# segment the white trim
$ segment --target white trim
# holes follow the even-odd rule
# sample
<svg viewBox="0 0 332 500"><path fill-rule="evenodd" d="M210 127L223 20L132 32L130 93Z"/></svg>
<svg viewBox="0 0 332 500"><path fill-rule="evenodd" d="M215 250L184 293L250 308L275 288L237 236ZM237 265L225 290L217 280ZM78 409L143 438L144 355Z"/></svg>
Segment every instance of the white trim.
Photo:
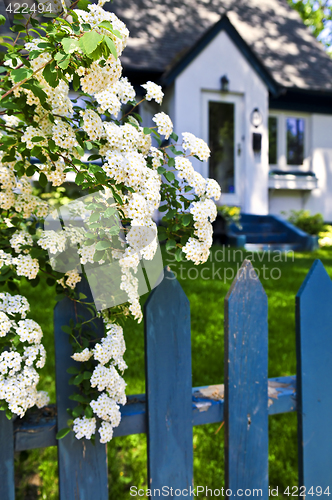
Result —
<svg viewBox="0 0 332 500"><path fill-rule="evenodd" d="M276 165L272 164L269 165L270 169L278 169L286 171L294 170L305 171L311 171L311 159L310 155L311 149L311 138L312 134L311 115L306 113L287 111L271 110L269 112L269 117L277 117L277 159L278 163ZM305 120L304 131L304 160L302 165L288 165L286 158L287 147L286 140L286 122L287 118L301 118Z"/></svg>
<svg viewBox="0 0 332 500"><path fill-rule="evenodd" d="M204 140L208 143L209 136L208 123L208 105L209 101L222 102L230 103L234 104L235 118L234 143L234 194L224 193L223 192L217 204L236 205L240 205L242 197L241 194L241 184L240 180L244 155L243 132L243 105L243 95L238 93L223 92L217 91L208 91L202 90L201 109L201 123L202 128L201 135ZM207 161L202 170L205 177L209 177L209 166ZM239 144L241 148L241 154L237 155Z"/></svg>

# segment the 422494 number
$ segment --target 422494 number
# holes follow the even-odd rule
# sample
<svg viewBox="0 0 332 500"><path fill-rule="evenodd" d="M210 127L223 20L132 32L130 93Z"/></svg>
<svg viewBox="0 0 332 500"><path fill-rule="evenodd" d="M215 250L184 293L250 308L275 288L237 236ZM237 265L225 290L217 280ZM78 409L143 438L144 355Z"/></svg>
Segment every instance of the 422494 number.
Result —
<svg viewBox="0 0 332 500"><path fill-rule="evenodd" d="M14 3L9 3L7 7L6 8L6 12L12 13L15 14L28 14L37 13L41 14L46 13L51 13L53 12L51 3L39 3L38 5L34 4L30 5L30 6L26 3L20 3L16 2Z"/></svg>
<svg viewBox="0 0 332 500"><path fill-rule="evenodd" d="M283 494L287 496L298 496L305 497L309 495L313 496L311 497L318 496L327 495L327 496L331 495L329 488L329 485L323 492L323 488L320 486L314 487L310 487L307 491L305 486L297 487L298 486L289 487L289 486L284 490Z"/></svg>

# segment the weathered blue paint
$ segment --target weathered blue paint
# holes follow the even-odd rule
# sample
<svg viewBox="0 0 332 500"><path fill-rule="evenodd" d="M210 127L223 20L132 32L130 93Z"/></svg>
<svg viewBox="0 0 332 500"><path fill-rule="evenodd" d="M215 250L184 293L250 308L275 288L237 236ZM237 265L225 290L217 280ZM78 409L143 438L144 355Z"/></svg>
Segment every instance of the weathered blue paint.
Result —
<svg viewBox="0 0 332 500"><path fill-rule="evenodd" d="M14 423L15 451L20 451L57 445L56 436L56 417L55 415L56 407L50 404L48 413L43 409L29 413L22 419L16 419ZM145 394L138 395L128 396L128 401L126 405L121 408L121 421L120 426L114 429L114 437L134 434L147 433ZM224 421L224 400L216 400L205 398L199 395L199 391L206 389L208 386L192 388L192 425L194 426L220 422ZM269 404L268 411L269 415L296 411L296 396L295 392L296 384L296 376L290 377L269 378L269 382L278 382L282 385L278 390L277 396L269 398Z"/></svg>
<svg viewBox="0 0 332 500"><path fill-rule="evenodd" d="M190 318L190 307L189 302L180 285L169 268L165 268L165 276L160 285L152 291L145 307L145 332L147 411L148 437L148 488L157 489L165 485L178 489L189 489L193 484L193 445L192 422L191 341ZM183 495L176 498L189 498Z"/></svg>
<svg viewBox="0 0 332 500"><path fill-rule="evenodd" d="M37 448L52 446L56 446L57 442L55 438L56 432L56 425L55 406L51 404L48 408L52 411L46 413L44 409L32 412L33 414L28 413L23 419L16 419L14 423L15 451L20 451ZM134 434L147 433L146 416L146 409L145 394L128 396L128 403L120 409L122 416L120 426L114 429L114 437ZM192 425L194 426L220 422L224 421L224 400L215 400L202 397L199 393L200 390L207 389L208 385L203 387L197 387L192 389ZM269 398L268 414L271 415L296 411L296 376L280 377L269 379L269 382L279 382L281 385L278 389L278 394L274 397Z"/></svg>
<svg viewBox="0 0 332 500"><path fill-rule="evenodd" d="M72 432L58 442L59 484L60 500L108 500L107 465L106 445L101 445L97 436L95 446L86 439L77 440ZM61 325L69 325L71 317L75 322L79 322L76 315L82 315L88 319L90 314L83 305L68 299L64 299L55 306L54 317L55 351L56 365L57 409L57 426L59 430L67 426L67 421L70 417L67 412L67 408L73 408L77 404L68 398L73 392L74 386L67 383L71 377L66 370L70 367L78 364L70 358L73 351L67 334L62 331ZM86 281L78 285L77 290L88 296L87 301L92 302L90 290ZM96 323L96 329L100 331L100 338L103 334L103 327L100 319Z"/></svg>
<svg viewBox="0 0 332 500"><path fill-rule="evenodd" d="M0 500L15 500L14 468L14 443L13 420L8 420L4 411L0 411L0 487Z"/></svg>
<svg viewBox="0 0 332 500"><path fill-rule="evenodd" d="M262 489L264 498L268 498L268 383L267 374L268 362L267 298L264 290L250 262L244 261L238 275L234 281L225 299L225 463L225 486L234 492L237 488L248 489Z"/></svg>
<svg viewBox="0 0 332 500"><path fill-rule="evenodd" d="M298 431L299 453L299 483L307 488L307 497L311 485L315 488L319 486L324 490L329 486L331 495L332 481L332 428L331 424L332 410L332 306L332 283L321 262L316 260L301 287L296 297L297 392L298 396Z"/></svg>

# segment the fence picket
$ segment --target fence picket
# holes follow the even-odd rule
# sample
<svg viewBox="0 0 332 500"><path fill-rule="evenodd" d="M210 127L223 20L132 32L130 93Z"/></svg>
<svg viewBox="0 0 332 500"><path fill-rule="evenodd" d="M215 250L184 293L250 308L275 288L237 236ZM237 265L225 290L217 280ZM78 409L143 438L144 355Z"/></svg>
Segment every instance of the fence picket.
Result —
<svg viewBox="0 0 332 500"><path fill-rule="evenodd" d="M193 453L191 354L190 306L189 301L175 277L169 268L165 268L165 277L159 286L152 291L145 306L146 378L148 436L148 488L161 490L164 485L178 489L189 489L193 484ZM184 496L178 495L177 498L187 498L192 495Z"/></svg>
<svg viewBox="0 0 332 500"><path fill-rule="evenodd" d="M311 487L316 495L315 487L322 487L324 491L332 485L332 428L331 424L332 406L332 393L331 389L332 367L332 283L322 263L316 260L304 281L296 297L296 319L297 375L297 389L299 464L299 485L306 487L306 497Z"/></svg>
<svg viewBox="0 0 332 500"><path fill-rule="evenodd" d="M72 432L64 438L58 441L59 486L60 500L108 500L107 461L106 446L99 443L99 434L97 433L95 445L84 439L77 440ZM59 430L67 426L68 415L67 408L72 408L77 404L68 398L73 392L73 386L67 383L71 377L66 370L70 367L78 364L71 359L72 349L67 334L62 331L61 325L69 325L71 317L76 324L78 322L76 314L83 315L88 319L92 315L81 305L66 298L57 304L54 311L54 324L57 396L57 424ZM92 296L88 285L85 281L78 284L77 291L87 295L86 302L92 302ZM99 319L95 327L103 334L103 327Z"/></svg>
<svg viewBox="0 0 332 500"><path fill-rule="evenodd" d="M0 499L15 500L14 466L14 442L13 423L13 419L9 421L6 416L4 411L0 411L0 465L1 463L0 472Z"/></svg>
<svg viewBox="0 0 332 500"><path fill-rule="evenodd" d="M268 498L268 384L267 377L268 359L267 296L250 262L245 260L225 299L225 407L224 411L225 419L225 486L233 491L233 496L238 488L242 488L244 493L245 489L262 489L262 498Z"/></svg>

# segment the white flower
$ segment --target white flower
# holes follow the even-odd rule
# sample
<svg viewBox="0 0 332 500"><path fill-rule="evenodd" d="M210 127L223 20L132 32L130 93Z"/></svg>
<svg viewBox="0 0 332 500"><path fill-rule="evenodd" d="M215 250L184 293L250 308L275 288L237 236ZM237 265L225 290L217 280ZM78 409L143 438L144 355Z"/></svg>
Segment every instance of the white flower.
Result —
<svg viewBox="0 0 332 500"><path fill-rule="evenodd" d="M73 431L75 432L75 436L78 440L84 437L87 439L91 439L92 435L95 433L96 427L96 420L93 416L93 418L88 418L85 416L81 418L76 418L73 423Z"/></svg>
<svg viewBox="0 0 332 500"><path fill-rule="evenodd" d="M166 113L162 112L155 114L153 118L152 119L157 125L158 129L158 133L165 136L165 140L166 138L167 140L173 131L173 124L170 118Z"/></svg>
<svg viewBox="0 0 332 500"><path fill-rule="evenodd" d="M182 145L184 150L188 149L191 155L196 155L201 160L207 160L210 155L210 150L207 144L202 139L196 138L193 134L189 133L182 133L183 139Z"/></svg>
<svg viewBox="0 0 332 500"><path fill-rule="evenodd" d="M149 80L146 84L140 85L147 91L146 96L146 100L151 101L153 98L157 103L161 104L164 94L162 91L162 87L150 81Z"/></svg>
<svg viewBox="0 0 332 500"><path fill-rule="evenodd" d="M101 443L105 443L110 442L113 436L113 427L110 423L103 421L98 431L100 435L100 441Z"/></svg>
<svg viewBox="0 0 332 500"><path fill-rule="evenodd" d="M84 362L89 360L93 354L94 353L87 348L85 348L82 352L73 354L71 357L76 361L80 362Z"/></svg>

